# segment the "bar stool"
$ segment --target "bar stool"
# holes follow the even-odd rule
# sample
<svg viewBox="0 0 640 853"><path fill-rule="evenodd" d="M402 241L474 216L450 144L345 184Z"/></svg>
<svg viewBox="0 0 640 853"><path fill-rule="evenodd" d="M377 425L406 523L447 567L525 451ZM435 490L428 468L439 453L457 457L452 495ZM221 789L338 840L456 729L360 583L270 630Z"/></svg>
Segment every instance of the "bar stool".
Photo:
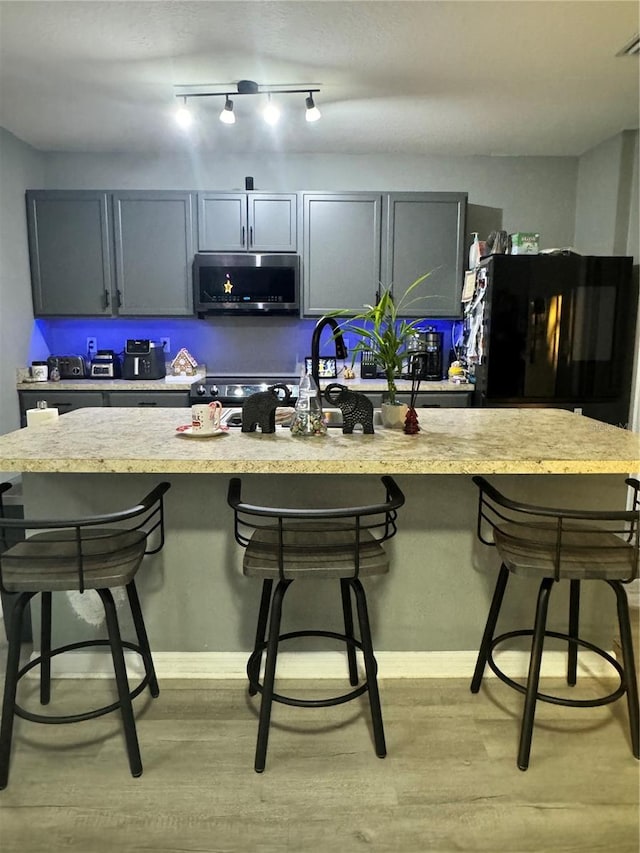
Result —
<svg viewBox="0 0 640 853"><path fill-rule="evenodd" d="M627 598L623 585L638 577L640 505L639 498L640 482L631 478L625 481L633 490L633 509L629 511L588 511L542 507L508 499L482 477L474 477L473 481L480 491L477 524L477 537L486 545L495 546L502 562L481 643L471 687L473 693L478 693L486 664L506 684L525 695L517 764L522 771L528 769L537 700L573 707L595 707L615 701L626 694L633 756L640 758L640 720L637 683ZM618 674L620 683L611 694L593 699L571 699L538 692L544 641L548 636L566 641L568 645L567 683L575 686L578 647L586 648L604 658ZM580 586L582 581L605 581L615 593L623 661L622 665L604 650L579 637ZM495 636L495 630L510 574L540 579L533 629L511 631ZM493 658L493 649L505 640L524 636L531 637L530 661L526 686L517 683L503 673ZM546 630L546 621L550 595L554 585L562 580L570 580L568 632L564 633ZM492 540L484 537L488 527L492 529Z"/></svg>
<svg viewBox="0 0 640 853"><path fill-rule="evenodd" d="M243 572L245 576L261 579L263 583L254 648L247 662L250 695L261 693L260 714L254 765L256 772L262 772L265 767L272 703L277 702L299 707L325 707L345 703L368 691L376 754L381 758L386 756L386 748L377 678L377 666L373 650L366 597L360 578L387 573L390 561L381 543L395 536L397 511L404 503L404 495L391 477L381 477L387 494L384 502L362 506L323 508L279 508L249 504L241 501L241 479L233 478L229 483L228 502L234 511L234 530L236 541L244 547ZM275 693L274 684L279 643L293 638L309 636L332 638L345 643L350 684L354 689L337 697L314 699L303 699ZM345 633L320 630L301 630L280 634L283 601L286 591L294 581L328 580L339 580ZM365 677L360 685L355 650L360 649L364 657ZM355 638L351 592L355 597L360 639ZM262 653L266 650L264 683L259 682Z"/></svg>
<svg viewBox="0 0 640 853"><path fill-rule="evenodd" d="M0 587L4 592L17 594L11 614L0 738L0 789L4 789L8 782L14 716L35 722L55 724L77 722L95 718L120 709L131 773L135 778L143 772L132 705L132 700L148 686L152 697L160 695L134 578L145 554L156 554L164 545L164 515L163 496L171 485L162 482L135 506L116 512L77 519L6 519L2 510L2 492L6 491L6 483L0 487ZM51 658L68 651L106 645L110 646L119 700L106 706L74 715L44 715L27 711L16 703L18 681L37 665L40 669L40 701L43 706L49 704L51 689ZM77 642L55 648L51 648L51 604L53 591L80 591L95 590L101 599L105 613L108 639ZM23 619L28 602L39 593L41 597L41 643L39 656L20 668L20 645ZM137 637L137 644L121 640L117 614L111 589L125 586ZM145 675L133 691L129 689L124 657L124 648L138 652L144 664ZM6 542L9 530L39 531L9 547Z"/></svg>

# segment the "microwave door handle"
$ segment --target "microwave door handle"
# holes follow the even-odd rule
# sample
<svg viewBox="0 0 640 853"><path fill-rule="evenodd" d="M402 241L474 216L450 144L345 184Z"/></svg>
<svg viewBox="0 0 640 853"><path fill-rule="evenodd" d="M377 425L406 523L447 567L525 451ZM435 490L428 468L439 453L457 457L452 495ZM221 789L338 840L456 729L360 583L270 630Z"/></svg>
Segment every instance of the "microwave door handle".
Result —
<svg viewBox="0 0 640 853"><path fill-rule="evenodd" d="M139 369L139 357L135 355L134 360L134 375L138 375Z"/></svg>

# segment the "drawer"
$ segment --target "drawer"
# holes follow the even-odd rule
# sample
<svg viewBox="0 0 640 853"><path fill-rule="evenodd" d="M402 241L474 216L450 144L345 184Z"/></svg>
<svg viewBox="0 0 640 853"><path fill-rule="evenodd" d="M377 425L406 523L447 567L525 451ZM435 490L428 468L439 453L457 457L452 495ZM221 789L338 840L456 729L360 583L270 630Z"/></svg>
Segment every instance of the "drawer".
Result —
<svg viewBox="0 0 640 853"><path fill-rule="evenodd" d="M108 392L108 404L112 407L189 407L189 391L175 392L170 391L160 392L148 391L150 392Z"/></svg>
<svg viewBox="0 0 640 853"><path fill-rule="evenodd" d="M70 392L58 391L20 391L19 395L22 426L26 425L26 410L36 408L38 401L45 400L49 408L57 408L60 415L64 414L77 409L88 407L103 407L103 394L98 391L74 391Z"/></svg>

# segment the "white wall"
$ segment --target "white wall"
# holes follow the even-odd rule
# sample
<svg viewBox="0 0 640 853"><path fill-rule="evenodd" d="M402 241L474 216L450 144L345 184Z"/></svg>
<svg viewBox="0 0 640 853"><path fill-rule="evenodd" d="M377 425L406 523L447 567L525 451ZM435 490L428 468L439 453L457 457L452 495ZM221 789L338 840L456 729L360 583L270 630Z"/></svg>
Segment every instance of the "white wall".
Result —
<svg viewBox="0 0 640 853"><path fill-rule="evenodd" d="M15 385L17 366L27 364L34 334L39 335L34 325L31 295L24 192L27 187L40 185L44 180L44 155L31 148L0 127L0 434L19 427L19 415Z"/></svg>

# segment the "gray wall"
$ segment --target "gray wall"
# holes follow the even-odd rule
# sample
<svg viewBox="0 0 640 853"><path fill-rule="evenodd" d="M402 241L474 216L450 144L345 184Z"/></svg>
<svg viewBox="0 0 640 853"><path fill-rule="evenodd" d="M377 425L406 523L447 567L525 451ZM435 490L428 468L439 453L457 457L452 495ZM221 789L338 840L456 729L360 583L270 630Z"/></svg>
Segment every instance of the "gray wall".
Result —
<svg viewBox="0 0 640 853"><path fill-rule="evenodd" d="M547 157L504 158L478 157L409 157L397 155L298 155L288 156L200 158L124 155L61 154L50 153L46 161L45 188L134 188L236 190L244 188L244 176L253 175L256 189L269 191L326 190L467 191L470 204L468 231L500 227L510 231L539 231L542 247L572 245L574 232L575 195L578 166L577 158Z"/></svg>
<svg viewBox="0 0 640 853"><path fill-rule="evenodd" d="M602 143L582 156L579 162L576 205L575 247L582 254L600 254L605 255L632 254L638 264L637 155L638 131L626 131Z"/></svg>
<svg viewBox="0 0 640 853"><path fill-rule="evenodd" d="M0 434L15 429L20 425L15 387L17 366L26 364L32 347L32 335L36 337L34 352L39 345L46 352L44 341L39 341L39 331L34 327L30 285L24 192L27 187L41 185L44 180L44 155L21 142L14 136L0 127Z"/></svg>

